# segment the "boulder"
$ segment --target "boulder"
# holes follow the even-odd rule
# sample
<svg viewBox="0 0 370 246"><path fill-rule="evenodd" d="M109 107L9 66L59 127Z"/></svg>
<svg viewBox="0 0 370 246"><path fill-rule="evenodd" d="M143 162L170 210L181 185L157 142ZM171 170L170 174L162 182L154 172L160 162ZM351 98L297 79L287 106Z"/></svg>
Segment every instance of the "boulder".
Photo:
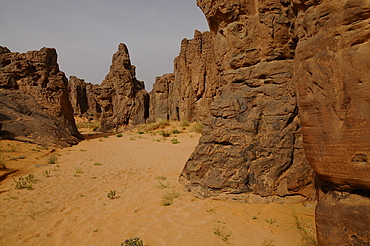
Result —
<svg viewBox="0 0 370 246"><path fill-rule="evenodd" d="M52 48L43 48L38 51L30 51L26 53L13 53L2 47L0 59L0 91L1 95L0 100L2 131L3 137L8 137L20 140L44 145L67 146L78 143L83 137L78 131L75 125L72 108L69 100L68 87L68 82L64 73L59 70L56 50Z"/></svg>

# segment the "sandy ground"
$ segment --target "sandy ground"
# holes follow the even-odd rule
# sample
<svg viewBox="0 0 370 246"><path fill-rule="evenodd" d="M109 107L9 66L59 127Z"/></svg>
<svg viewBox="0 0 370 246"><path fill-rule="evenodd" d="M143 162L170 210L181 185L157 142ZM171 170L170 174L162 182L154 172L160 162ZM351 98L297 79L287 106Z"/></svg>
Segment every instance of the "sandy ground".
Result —
<svg viewBox="0 0 370 246"><path fill-rule="evenodd" d="M126 132L120 137L113 135L105 137L92 136L78 145L69 148L54 150L33 145L2 140L0 146L8 168L16 168L20 170L0 183L0 245L119 245L127 239L140 236L145 245L192 245L209 246L218 245L277 245L285 246L312 245L306 235L314 230L314 210L305 204L284 205L274 204L245 204L208 199L200 200L185 192L178 182L178 177L186 161L197 144L200 135L195 133L184 133L169 137L165 140L159 135ZM14 188L15 182L20 176L25 177L31 173L37 181L32 184L32 190ZM48 164L50 155L57 156L56 164ZM116 192L114 199L108 199L109 191ZM175 137L180 143L174 144L170 141Z"/></svg>

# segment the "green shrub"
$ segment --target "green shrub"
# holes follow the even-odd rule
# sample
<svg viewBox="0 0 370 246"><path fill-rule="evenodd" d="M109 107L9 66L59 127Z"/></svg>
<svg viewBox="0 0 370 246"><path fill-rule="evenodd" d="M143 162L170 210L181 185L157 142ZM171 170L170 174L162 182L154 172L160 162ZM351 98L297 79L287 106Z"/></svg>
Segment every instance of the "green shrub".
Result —
<svg viewBox="0 0 370 246"><path fill-rule="evenodd" d="M50 173L51 172L47 170L43 172L43 176L46 177L51 177Z"/></svg>
<svg viewBox="0 0 370 246"><path fill-rule="evenodd" d="M180 195L181 194L176 191L172 191L167 193L162 196L162 205L164 206L168 206L172 204L174 199L180 196Z"/></svg>
<svg viewBox="0 0 370 246"><path fill-rule="evenodd" d="M78 123L76 124L77 128L86 128L93 129L93 131L94 131L98 130L101 126L101 123L99 122L80 122L82 123Z"/></svg>
<svg viewBox="0 0 370 246"><path fill-rule="evenodd" d="M138 126L139 131L149 132L155 130L159 129L163 129L171 124L169 122L168 120L160 119L155 122L156 123L146 124L142 124Z"/></svg>
<svg viewBox="0 0 370 246"><path fill-rule="evenodd" d="M143 242L140 238L136 237L133 238L131 238L124 241L126 242L121 243L121 246L144 246Z"/></svg>
<svg viewBox="0 0 370 246"><path fill-rule="evenodd" d="M117 134L116 137L122 137L124 135L122 134Z"/></svg>
<svg viewBox="0 0 370 246"><path fill-rule="evenodd" d="M116 197L116 191L114 190L110 190L107 195L108 198L111 199L115 199Z"/></svg>
<svg viewBox="0 0 370 246"><path fill-rule="evenodd" d="M168 179L164 176L158 176L154 178L157 180L164 180Z"/></svg>
<svg viewBox="0 0 370 246"><path fill-rule="evenodd" d="M190 130L191 132L202 133L202 130L204 126L202 123L195 123Z"/></svg>
<svg viewBox="0 0 370 246"><path fill-rule="evenodd" d="M180 122L180 126L183 127L189 126L190 124L188 120L184 120Z"/></svg>
<svg viewBox="0 0 370 246"><path fill-rule="evenodd" d="M171 134L171 132L165 131L160 131L160 135L164 137L169 137Z"/></svg>
<svg viewBox="0 0 370 246"><path fill-rule="evenodd" d="M57 160L57 156L53 154L51 154L48 158L48 159L47 163L50 164L56 164Z"/></svg>
<svg viewBox="0 0 370 246"><path fill-rule="evenodd" d="M18 180L13 179L15 183L15 189L22 189L33 190L33 188L32 184L35 183L34 175L30 174L24 178L21 175L18 179Z"/></svg>
<svg viewBox="0 0 370 246"><path fill-rule="evenodd" d="M172 144L176 144L180 143L177 138L172 138L174 139L171 139Z"/></svg>
<svg viewBox="0 0 370 246"><path fill-rule="evenodd" d="M181 133L179 130L175 129L173 131L172 129L172 134L177 134Z"/></svg>

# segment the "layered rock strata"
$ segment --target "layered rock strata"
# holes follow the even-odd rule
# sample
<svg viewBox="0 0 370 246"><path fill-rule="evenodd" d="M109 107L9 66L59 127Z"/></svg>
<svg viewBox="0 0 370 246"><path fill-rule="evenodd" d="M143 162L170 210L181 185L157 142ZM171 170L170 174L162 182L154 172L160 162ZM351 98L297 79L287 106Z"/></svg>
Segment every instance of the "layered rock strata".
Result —
<svg viewBox="0 0 370 246"><path fill-rule="evenodd" d="M294 63L293 59L297 40L294 35L294 12L290 7L279 1L207 1L198 0L198 5L206 15L209 24L212 43L213 66L217 68L217 76L212 77L219 87L210 104L210 117L203 121L205 126L199 143L181 173L180 180L188 190L200 197L208 197L227 193L231 196L242 193L251 195L243 196L244 201L253 202L252 196L263 197L268 201L291 195L300 195L304 198L309 197L313 191L312 182L312 171L304 155L296 96L293 81Z"/></svg>
<svg viewBox="0 0 370 246"><path fill-rule="evenodd" d="M96 94L96 90L98 90L99 85L85 82L83 79L78 78L75 76L71 76L69 80L69 94L74 113L74 116L81 117L85 118L90 121L93 120L100 120L101 108L98 101Z"/></svg>
<svg viewBox="0 0 370 246"><path fill-rule="evenodd" d="M144 123L149 116L149 95L145 89L144 82L137 80L135 76L135 66L131 65L131 63L128 50L125 44L120 43L117 51L113 56L109 72L100 86L95 90L97 95L98 101L101 107L101 117L102 131L108 131L117 130L128 125L134 125Z"/></svg>
<svg viewBox="0 0 370 246"><path fill-rule="evenodd" d="M76 128L68 93L68 81L64 73L59 70L56 50L51 48L43 48L38 51L32 51L25 53L12 53L6 48L2 47L0 57L0 114L2 126L2 136L44 145L65 146L78 143L83 138Z"/></svg>
<svg viewBox="0 0 370 246"><path fill-rule="evenodd" d="M303 1L298 7L298 17L296 23L296 34L299 39L295 59L295 80L299 105L299 114L303 128L304 148L308 159L320 181L316 214L318 240L320 245L370 245L370 113L370 2L365 0L327 0L325 1Z"/></svg>

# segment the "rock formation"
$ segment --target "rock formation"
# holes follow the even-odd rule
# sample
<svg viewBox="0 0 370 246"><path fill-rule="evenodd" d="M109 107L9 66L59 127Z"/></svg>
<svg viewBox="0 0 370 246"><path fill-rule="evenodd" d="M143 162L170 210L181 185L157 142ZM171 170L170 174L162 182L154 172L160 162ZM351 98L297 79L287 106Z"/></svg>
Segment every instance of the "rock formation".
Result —
<svg viewBox="0 0 370 246"><path fill-rule="evenodd" d="M95 84L87 83L82 79L80 79L75 76L71 76L69 82L68 81L69 87L69 94L74 113L74 116L83 117L90 121L93 120L100 120L101 108L98 101L96 94L96 90L98 90L99 85Z"/></svg>
<svg viewBox="0 0 370 246"><path fill-rule="evenodd" d="M213 60L218 73L209 84L218 85L210 104L210 117L204 120L205 127L199 143L180 176L180 180L189 190L201 198L223 193L236 194L241 193L257 195L261 197L282 196L297 194L309 197L312 186L312 175L304 153L317 175L316 182L318 203L316 211L316 222L319 245L370 245L370 239L370 103L369 58L370 46L369 39L370 3L365 0L345 0L307 1L303 0L223 1L197 0L198 6L203 10L209 23ZM192 62L184 59L184 64L176 67L191 67ZM248 201L257 196L240 196ZM181 74L183 81L191 75ZM181 75L175 75L174 81Z"/></svg>
<svg viewBox="0 0 370 246"><path fill-rule="evenodd" d="M72 109L69 99L68 92L68 82L64 73L59 70L56 50L51 48L43 48L39 51L31 51L23 54L17 53L12 53L6 48L2 47L0 53L0 120L2 124L2 136L45 145L66 146L77 143L81 139L83 139L82 135L78 132L74 121Z"/></svg>
<svg viewBox="0 0 370 246"><path fill-rule="evenodd" d="M250 194L241 198L248 202L253 202L253 198L267 197L267 201L280 200L277 198L296 194L308 198L312 192L312 171L305 157L302 144L302 137L298 114L297 101L293 81L293 61L296 42L293 31L294 23L294 13L292 9L279 1L202 1L198 0L198 4L205 14L209 23L210 29L211 50L208 54L213 54L213 66L217 68L217 76L212 76L206 84L216 86L213 90L216 94L210 102L210 117L203 121L205 126L199 143L180 176L180 180L195 196L206 197L227 193L235 197L239 193Z"/></svg>
<svg viewBox="0 0 370 246"><path fill-rule="evenodd" d="M316 211L317 231L319 245L370 245L370 72L370 2L365 0L327 0L325 1L303 1L298 7L298 17L296 21L296 34L299 39L295 59L295 80L299 104L299 114L303 128L304 142L304 148L308 159L318 176L320 185L318 195L318 203Z"/></svg>
<svg viewBox="0 0 370 246"><path fill-rule="evenodd" d="M164 75L164 77L158 77L151 93L151 106L150 121L154 121L167 115L167 119L175 120L202 121L209 116L211 100L216 94L219 84L218 71L214 61L213 48L213 41L210 32L203 32L195 31L194 39L183 39L181 43L181 47L179 56L175 58L174 65L174 73L170 75ZM167 107L163 104L167 100ZM158 106L159 101L164 102ZM164 93L162 89L166 88Z"/></svg>
<svg viewBox="0 0 370 246"><path fill-rule="evenodd" d="M143 81L138 81L135 76L135 66L131 65L131 63L127 47L121 43L118 48L118 51L113 55L111 68L109 72L100 86L96 91L97 97L102 110L101 117L102 131L120 130L120 128L131 124L134 125L144 123L149 116L149 95L145 90Z"/></svg>
<svg viewBox="0 0 370 246"><path fill-rule="evenodd" d="M171 112L170 111L171 105L170 98L171 100L170 94L170 90L173 86L174 79L174 75L172 74L166 74L160 77L156 77L156 81L153 85L153 88L149 95L150 95L150 106L149 117L148 122L154 122L159 119L170 119Z"/></svg>

